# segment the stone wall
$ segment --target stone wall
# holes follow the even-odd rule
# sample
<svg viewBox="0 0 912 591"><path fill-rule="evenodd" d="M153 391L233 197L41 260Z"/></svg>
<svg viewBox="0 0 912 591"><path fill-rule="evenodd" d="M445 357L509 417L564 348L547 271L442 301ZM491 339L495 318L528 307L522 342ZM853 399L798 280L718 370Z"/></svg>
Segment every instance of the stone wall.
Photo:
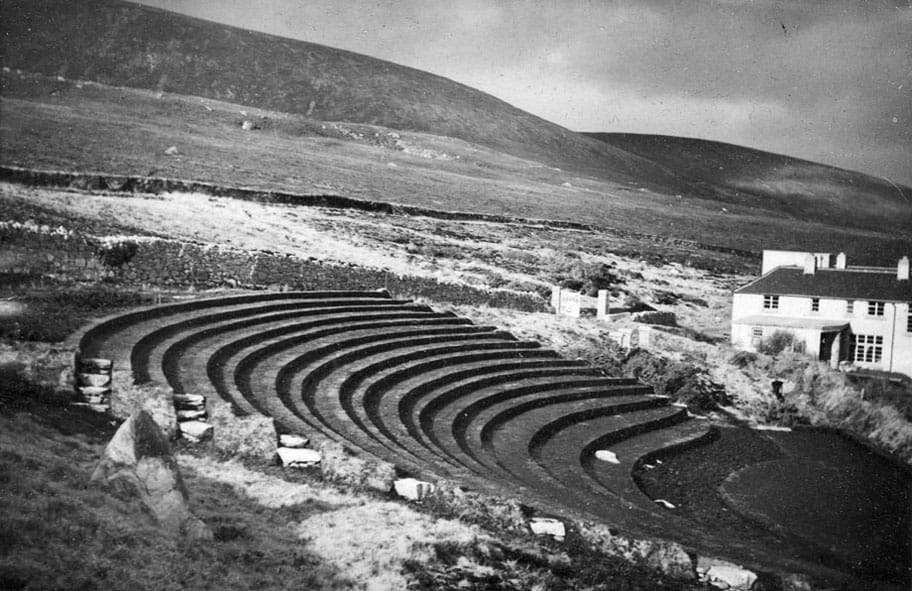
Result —
<svg viewBox="0 0 912 591"><path fill-rule="evenodd" d="M34 275L55 277L64 276L79 280L98 280L104 273L103 265L97 256L96 247L92 241L64 229L25 223L0 222L0 273L22 275Z"/></svg>
<svg viewBox="0 0 912 591"><path fill-rule="evenodd" d="M14 222L0 222L0 275L21 275L67 282L103 281L127 286L207 289L223 287L259 289L334 290L357 290L385 288L396 297L409 298L419 297L458 304L480 304L530 311L545 311L548 305L539 295L501 290L486 290L459 284L442 283L426 277L396 275L380 269L329 263L266 251L248 251L189 242L146 237L97 238L62 229Z"/></svg>

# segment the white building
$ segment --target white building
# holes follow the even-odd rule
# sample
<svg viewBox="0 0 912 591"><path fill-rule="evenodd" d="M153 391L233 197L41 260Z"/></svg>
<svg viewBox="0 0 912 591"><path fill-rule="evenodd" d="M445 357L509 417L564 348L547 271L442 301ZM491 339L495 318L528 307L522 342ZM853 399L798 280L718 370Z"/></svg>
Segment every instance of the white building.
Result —
<svg viewBox="0 0 912 591"><path fill-rule="evenodd" d="M731 338L735 346L754 351L758 343L778 331L791 332L797 345L807 353L834 366L844 365L912 375L912 287L909 258L904 256L893 268L847 266L845 254L841 253L834 258L827 253L814 253L764 250L761 277L734 292Z"/></svg>

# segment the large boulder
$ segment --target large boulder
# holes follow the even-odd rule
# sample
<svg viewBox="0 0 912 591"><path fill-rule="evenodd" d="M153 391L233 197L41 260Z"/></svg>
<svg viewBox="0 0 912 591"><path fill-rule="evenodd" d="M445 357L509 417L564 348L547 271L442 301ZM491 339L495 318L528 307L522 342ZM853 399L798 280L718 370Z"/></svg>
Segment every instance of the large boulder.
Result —
<svg viewBox="0 0 912 591"><path fill-rule="evenodd" d="M178 431L178 422L173 398L174 394L172 389L168 386L156 383L134 384L127 386L125 379L114 379L110 402L110 411L115 417L125 419L142 410L146 411L169 439L174 438Z"/></svg>
<svg viewBox="0 0 912 591"><path fill-rule="evenodd" d="M385 493L390 491L396 478L395 467L390 463L374 459L366 459L350 453L343 445L333 441L326 441L320 446L321 460L321 471L324 479L352 486L380 491Z"/></svg>
<svg viewBox="0 0 912 591"><path fill-rule="evenodd" d="M265 416L236 416L230 404L215 400L207 400L207 407L209 422L213 428L212 440L214 448L223 454L233 457L244 457L257 460L273 461L278 450L277 442L278 438L273 419Z"/></svg>
<svg viewBox="0 0 912 591"><path fill-rule="evenodd" d="M134 486L143 502L167 530L177 534L182 534L194 539L211 539L212 533L207 526L192 514L187 505L187 494L176 462L170 451L168 440L152 416L144 410L139 410L123 423L105 449L103 455L91 477L92 481L119 481Z"/></svg>
<svg viewBox="0 0 912 591"><path fill-rule="evenodd" d="M693 558L677 543L659 540L639 540L619 535L606 525L591 523L579 523L579 535L597 550L608 555L621 557L631 562L659 571L668 576L686 580L694 580L697 575Z"/></svg>

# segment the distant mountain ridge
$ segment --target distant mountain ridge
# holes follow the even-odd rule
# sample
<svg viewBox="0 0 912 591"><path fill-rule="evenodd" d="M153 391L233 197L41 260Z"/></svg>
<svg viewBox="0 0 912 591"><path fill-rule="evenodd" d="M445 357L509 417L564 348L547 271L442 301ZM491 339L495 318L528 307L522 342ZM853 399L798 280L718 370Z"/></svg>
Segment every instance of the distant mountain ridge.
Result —
<svg viewBox="0 0 912 591"><path fill-rule="evenodd" d="M861 208L878 207L878 214L894 216L907 220L912 228L912 188L885 179L788 156L721 142L694 138L645 134L588 132L584 134L614 147L642 156L678 172L694 185L709 185L730 190L724 194L734 203L757 203L757 199L763 199L768 207L800 217L817 215L822 204L830 205L825 213L828 222L835 216L865 215Z"/></svg>
<svg viewBox="0 0 912 591"><path fill-rule="evenodd" d="M861 174L764 153L738 168L734 154L756 153L745 148L681 138L655 142L627 134L579 134L525 112L496 98L443 77L346 51L232 27L117 0L5 0L0 6L3 25L1 65L49 75L212 98L329 121L350 121L457 138L574 173L666 194L714 200L722 204L744 204L805 220L882 229L884 225L912 224L912 206L891 183Z"/></svg>

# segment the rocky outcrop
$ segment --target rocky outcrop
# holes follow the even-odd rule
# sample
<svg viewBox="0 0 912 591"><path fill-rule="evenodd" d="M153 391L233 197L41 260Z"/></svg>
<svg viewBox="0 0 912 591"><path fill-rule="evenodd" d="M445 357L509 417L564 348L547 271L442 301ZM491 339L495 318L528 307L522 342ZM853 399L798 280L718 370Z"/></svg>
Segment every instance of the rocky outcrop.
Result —
<svg viewBox="0 0 912 591"><path fill-rule="evenodd" d="M390 491L396 478L395 469L391 463L375 460L367 460L349 453L342 445L336 442L326 441L320 447L321 459L321 468L324 479L353 486L385 492Z"/></svg>
<svg viewBox="0 0 912 591"><path fill-rule="evenodd" d="M91 478L95 482L119 481L134 486L143 502L151 511L162 526L174 534L181 534L193 539L212 539L212 531L191 513L187 505L188 497L177 464L171 453L168 441L151 414L143 410L139 410L123 423L107 446Z"/></svg>
<svg viewBox="0 0 912 591"><path fill-rule="evenodd" d="M614 534L609 527L603 524L581 523L579 529L580 536L598 550L609 555L622 557L630 561L659 571L666 575L679 579L692 580L696 578L696 567L693 559L678 543L656 540L638 540Z"/></svg>
<svg viewBox="0 0 912 591"><path fill-rule="evenodd" d="M274 460L277 452L277 435L273 419L265 416L236 416L230 404L214 400L208 400L207 407L209 422L213 429L212 439L214 448L220 453L233 457L239 457L270 462Z"/></svg>
<svg viewBox="0 0 912 591"><path fill-rule="evenodd" d="M141 384L134 384L128 387L120 380L114 380L110 401L110 413L116 417L124 419L130 417L140 410L145 410L169 440L177 434L178 426L173 396L173 390L167 386L153 383Z"/></svg>

